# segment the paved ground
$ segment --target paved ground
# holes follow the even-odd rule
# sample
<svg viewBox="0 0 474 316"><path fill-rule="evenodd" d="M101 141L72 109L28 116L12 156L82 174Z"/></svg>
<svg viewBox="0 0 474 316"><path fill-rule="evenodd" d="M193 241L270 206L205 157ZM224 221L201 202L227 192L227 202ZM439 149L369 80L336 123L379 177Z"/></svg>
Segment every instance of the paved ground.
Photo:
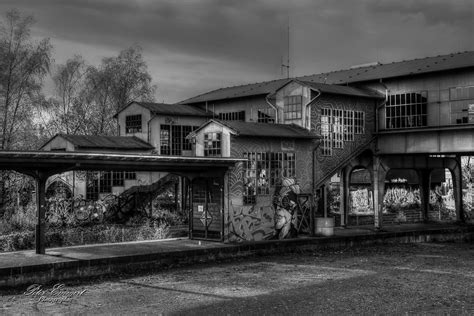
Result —
<svg viewBox="0 0 474 316"><path fill-rule="evenodd" d="M239 245L192 240L185 238L177 238L175 239L148 241L127 242L112 244L99 244L46 249L46 255L38 255L32 250L0 253L0 269L23 266L37 265L75 261L97 259L104 259L125 256L143 255L153 253L165 253L173 251L197 250L223 248L231 248ZM458 226L446 224L406 224L402 225L390 225L384 226L384 232L398 232L419 231L446 228L455 228ZM369 225L367 226L352 227L349 229L335 229L335 236L377 235L373 226Z"/></svg>
<svg viewBox="0 0 474 316"><path fill-rule="evenodd" d="M0 293L0 314L15 315L22 313L31 314L138 314L227 315L267 314L304 315L314 314L325 315L370 314L429 314L474 315L474 244L428 243L359 248L336 252L292 254L277 256L260 257L236 261L197 265L137 276L126 276L90 281L79 284L66 284L63 288L55 289L51 286L47 286Z"/></svg>

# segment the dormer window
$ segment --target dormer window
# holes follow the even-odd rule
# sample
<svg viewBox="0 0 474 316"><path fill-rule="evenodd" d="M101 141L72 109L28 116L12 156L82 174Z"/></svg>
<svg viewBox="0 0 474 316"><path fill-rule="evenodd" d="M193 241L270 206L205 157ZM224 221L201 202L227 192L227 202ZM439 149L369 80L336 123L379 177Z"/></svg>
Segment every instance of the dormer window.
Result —
<svg viewBox="0 0 474 316"><path fill-rule="evenodd" d="M142 115L138 114L140 115L134 115L126 116L125 123L125 133L127 134L140 133L142 132Z"/></svg>
<svg viewBox="0 0 474 316"><path fill-rule="evenodd" d="M210 133L205 133L204 136L204 156L214 157L221 156L222 154L221 148L221 144L222 134L220 133L212 132Z"/></svg>
<svg viewBox="0 0 474 316"><path fill-rule="evenodd" d="M302 96L285 96L284 99L284 119L287 120L294 120L301 119L302 117Z"/></svg>

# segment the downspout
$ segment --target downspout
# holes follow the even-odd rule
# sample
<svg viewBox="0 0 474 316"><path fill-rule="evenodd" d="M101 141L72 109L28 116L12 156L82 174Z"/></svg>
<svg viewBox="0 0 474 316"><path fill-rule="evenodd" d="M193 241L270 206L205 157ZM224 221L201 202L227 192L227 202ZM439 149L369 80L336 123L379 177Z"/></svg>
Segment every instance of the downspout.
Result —
<svg viewBox="0 0 474 316"><path fill-rule="evenodd" d="M270 94L265 96L265 100L268 105L275 110L275 123L279 124L278 115L278 111L277 107L270 102L268 98L269 98Z"/></svg>
<svg viewBox="0 0 474 316"><path fill-rule="evenodd" d="M388 101L388 94L389 90L387 86L382 82L382 79L380 79L379 83L384 87L385 91L385 98L380 104L376 105L375 114L375 131L377 135L379 131L379 110L383 107L385 106ZM378 148L377 147L376 145L376 151ZM377 141L376 144L377 146Z"/></svg>
<svg viewBox="0 0 474 316"><path fill-rule="evenodd" d="M151 118L147 121L147 140L149 144L151 140L151 129L150 124L152 120L156 117L156 114L153 114Z"/></svg>
<svg viewBox="0 0 474 316"><path fill-rule="evenodd" d="M316 188L315 187L316 180L315 177L315 169L316 163L315 165L316 157L316 152L319 147L321 144L321 140L319 140L318 144L315 146L312 153L313 153L312 162L312 192L314 193Z"/></svg>
<svg viewBox="0 0 474 316"><path fill-rule="evenodd" d="M307 117L308 113L308 108L321 94L321 92L319 90L315 89L310 89L313 91L317 92L317 95L308 102L305 106L305 111ZM310 131L311 127L311 122L309 119L309 126L307 127Z"/></svg>
<svg viewBox="0 0 474 316"><path fill-rule="evenodd" d="M316 156L316 152L320 145L321 145L321 141L319 140L318 144L314 147L312 154L312 191L314 194L315 190L315 184L316 180L315 178ZM313 90L315 91L319 94L318 95L311 99L306 106L307 107L311 106L311 105L321 94L322 93L318 90ZM310 120L310 124L311 126L311 122Z"/></svg>

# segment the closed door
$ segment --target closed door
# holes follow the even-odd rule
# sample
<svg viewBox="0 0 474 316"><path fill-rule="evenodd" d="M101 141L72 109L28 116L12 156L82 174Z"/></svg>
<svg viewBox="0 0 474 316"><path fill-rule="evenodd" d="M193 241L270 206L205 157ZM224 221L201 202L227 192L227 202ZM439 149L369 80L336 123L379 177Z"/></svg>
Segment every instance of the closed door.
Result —
<svg viewBox="0 0 474 316"><path fill-rule="evenodd" d="M192 185L192 219L190 224L191 226L191 238L194 239L223 240L223 189L222 180L218 178L198 178L193 180Z"/></svg>

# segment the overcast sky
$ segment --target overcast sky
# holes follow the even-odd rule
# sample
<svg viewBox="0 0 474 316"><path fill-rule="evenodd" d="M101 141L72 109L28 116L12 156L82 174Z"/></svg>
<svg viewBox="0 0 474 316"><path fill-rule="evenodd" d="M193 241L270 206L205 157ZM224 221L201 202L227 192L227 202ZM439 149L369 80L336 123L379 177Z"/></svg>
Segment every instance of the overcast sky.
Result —
<svg viewBox="0 0 474 316"><path fill-rule="evenodd" d="M135 44L140 45L154 81L158 87L156 100L172 103L221 87L281 78L281 61L287 57L287 32L288 16L290 23L290 53L291 77L347 68L353 65L377 61L389 62L474 49L474 0L468 0L293 0L221 0L0 0L0 10L3 14L12 7L35 16L36 22L32 33L36 38L49 37L54 47L55 63L62 63L75 54L81 54L90 64L98 64L104 56L117 56L119 51Z"/></svg>

